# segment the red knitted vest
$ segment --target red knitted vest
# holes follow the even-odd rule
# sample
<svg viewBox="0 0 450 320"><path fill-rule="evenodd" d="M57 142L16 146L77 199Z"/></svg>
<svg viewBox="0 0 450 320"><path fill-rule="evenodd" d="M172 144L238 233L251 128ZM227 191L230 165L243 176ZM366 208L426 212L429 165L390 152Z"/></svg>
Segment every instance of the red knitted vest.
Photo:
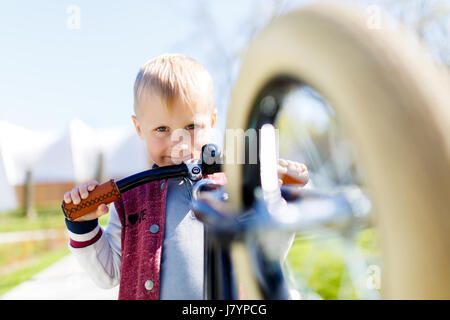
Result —
<svg viewBox="0 0 450 320"><path fill-rule="evenodd" d="M159 299L160 287L160 265L162 253L162 246L164 238L166 202L168 184L167 180L151 182L132 189L122 194L120 199L114 202L118 215L122 224L121 243L122 251L119 296L119 300L154 300ZM222 173L215 173L206 177L221 185L226 184L226 176Z"/></svg>

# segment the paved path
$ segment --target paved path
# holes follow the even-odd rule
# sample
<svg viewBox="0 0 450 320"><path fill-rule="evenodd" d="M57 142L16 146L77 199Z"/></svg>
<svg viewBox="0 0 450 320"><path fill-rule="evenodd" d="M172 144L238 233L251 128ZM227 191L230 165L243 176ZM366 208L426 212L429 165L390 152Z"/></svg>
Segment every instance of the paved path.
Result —
<svg viewBox="0 0 450 320"><path fill-rule="evenodd" d="M82 269L72 254L69 255L37 274L32 278L9 291L2 296L0 296L0 300L70 300L112 300L117 299L119 286L112 289L104 289L97 287L93 281L89 277Z"/></svg>
<svg viewBox="0 0 450 320"><path fill-rule="evenodd" d="M58 229L52 229L32 230L28 231L6 232L0 232L0 244L14 243L19 242L32 241L36 241L52 239L61 239L67 237L67 229L63 228Z"/></svg>

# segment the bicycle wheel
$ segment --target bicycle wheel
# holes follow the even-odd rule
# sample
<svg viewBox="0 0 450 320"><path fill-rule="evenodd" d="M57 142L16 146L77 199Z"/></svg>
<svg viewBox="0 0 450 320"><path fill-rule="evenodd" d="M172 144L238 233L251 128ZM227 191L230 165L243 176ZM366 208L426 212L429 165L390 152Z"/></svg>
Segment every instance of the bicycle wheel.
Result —
<svg viewBox="0 0 450 320"><path fill-rule="evenodd" d="M241 71L233 87L227 122L227 130L253 128L258 129L265 123L273 122L279 110L275 109L265 113L262 101L269 92L282 91L294 84L308 85L319 92L330 102L356 148L358 161L364 165L366 182L371 191L381 243L383 266L382 298L391 299L450 299L450 288L445 284L450 283L450 260L450 198L448 194L450 187L450 138L449 81L435 67L423 49L414 43L404 32L383 26L381 30L367 29L365 12L328 4L315 4L290 13L273 22L254 39L243 58ZM238 212L253 202L252 192L259 184L258 165L238 164L227 156L245 151L245 141L239 139L231 151L227 144L225 167L228 183L226 187L230 203ZM260 298L245 247L240 243L233 248L232 254L237 276L249 299Z"/></svg>

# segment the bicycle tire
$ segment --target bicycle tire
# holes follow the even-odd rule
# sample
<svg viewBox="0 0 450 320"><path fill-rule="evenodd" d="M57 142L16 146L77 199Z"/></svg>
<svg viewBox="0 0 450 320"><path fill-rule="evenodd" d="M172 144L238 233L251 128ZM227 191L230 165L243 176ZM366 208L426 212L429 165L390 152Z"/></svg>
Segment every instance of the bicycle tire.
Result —
<svg viewBox="0 0 450 320"><path fill-rule="evenodd" d="M383 299L450 299L450 293L450 249L450 196L450 136L449 81L445 74L435 66L424 49L413 40L405 31L383 25L380 30L368 29L365 11L326 3L310 5L289 13L270 24L252 41L243 58L241 70L233 86L226 129L246 129L250 127L249 118L256 108L255 101L267 83L281 76L293 77L317 90L330 102L356 147L358 160L364 165L368 185L372 193L381 244L383 271L381 294ZM248 252L241 243L231 249L237 277L248 299L261 298L249 264ZM228 182L226 188L231 204L236 212L244 208L243 176L247 166L227 160L224 167ZM238 141L234 146L234 154L244 149L244 141Z"/></svg>

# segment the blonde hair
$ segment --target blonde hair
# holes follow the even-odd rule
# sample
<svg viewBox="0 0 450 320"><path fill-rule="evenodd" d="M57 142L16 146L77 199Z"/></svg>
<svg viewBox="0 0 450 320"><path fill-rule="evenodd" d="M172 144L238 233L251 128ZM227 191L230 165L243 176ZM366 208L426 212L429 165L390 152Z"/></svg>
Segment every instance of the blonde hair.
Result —
<svg viewBox="0 0 450 320"><path fill-rule="evenodd" d="M213 84L211 76L205 68L197 61L181 54L164 54L150 60L141 67L136 78L134 86L134 109L136 116L139 109L139 105L144 96L149 93L156 93L161 99L170 113L173 105L178 99L189 107L191 111L211 111L215 108L214 103ZM199 96L207 94L206 100L207 110L199 110L197 103Z"/></svg>

